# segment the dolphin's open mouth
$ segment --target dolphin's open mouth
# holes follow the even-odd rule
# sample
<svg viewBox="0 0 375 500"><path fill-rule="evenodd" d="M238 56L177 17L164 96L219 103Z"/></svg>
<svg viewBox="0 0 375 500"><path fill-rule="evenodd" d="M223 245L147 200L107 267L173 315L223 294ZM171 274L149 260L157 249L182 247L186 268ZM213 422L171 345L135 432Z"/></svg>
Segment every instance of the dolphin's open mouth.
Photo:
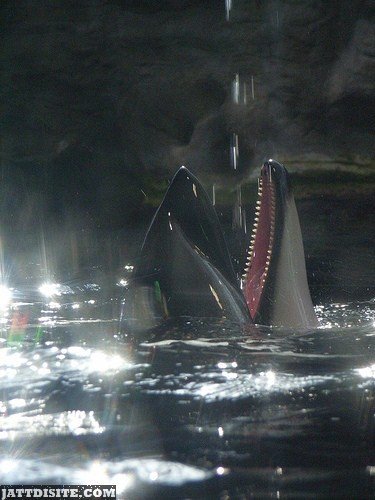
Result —
<svg viewBox="0 0 375 500"><path fill-rule="evenodd" d="M258 180L258 200L256 206L255 218L252 233L251 240L242 282L243 284L243 290L250 312L252 319L256 316L260 303L269 271L270 264L272 256L275 233L275 215L276 210L275 187L274 181L272 178L272 166L267 162L262 168L260 176Z"/></svg>

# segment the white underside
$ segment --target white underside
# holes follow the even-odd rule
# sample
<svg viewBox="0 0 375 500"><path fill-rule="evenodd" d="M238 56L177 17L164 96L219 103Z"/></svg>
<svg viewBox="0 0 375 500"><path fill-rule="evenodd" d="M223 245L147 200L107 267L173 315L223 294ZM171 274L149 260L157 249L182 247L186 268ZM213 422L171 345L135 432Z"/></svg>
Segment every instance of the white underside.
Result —
<svg viewBox="0 0 375 500"><path fill-rule="evenodd" d="M318 325L318 323L313 306L307 281L305 261L300 225L297 210L293 197L289 198L286 203L284 226L280 250L279 258L275 275L274 294L274 303L272 309L272 313L271 324L277 326L305 328L310 328Z"/></svg>

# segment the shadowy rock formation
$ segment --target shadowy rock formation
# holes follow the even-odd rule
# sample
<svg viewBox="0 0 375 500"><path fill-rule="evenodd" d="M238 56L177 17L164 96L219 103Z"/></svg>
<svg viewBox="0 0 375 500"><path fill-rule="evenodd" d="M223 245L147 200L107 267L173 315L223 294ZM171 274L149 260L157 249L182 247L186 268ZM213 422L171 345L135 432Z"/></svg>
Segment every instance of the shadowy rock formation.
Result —
<svg viewBox="0 0 375 500"><path fill-rule="evenodd" d="M125 220L130 220L144 202L158 194L158 183L183 163L204 178L215 178L217 182L239 181L248 176L264 157L276 156L296 169L304 166L339 168L367 174L373 168L374 78L375 43L372 2L360 0L321 1L303 0L233 0L228 22L223 1L171 0L151 0L11 1L3 0L1 8L2 36L2 69L1 104L3 112L1 137L2 195L9 198L9 177L16 170L16 182L25 192L20 203L25 211L42 196L47 210L57 216L79 213L96 223L120 225ZM237 135L239 147L238 167L235 173L230 167L229 146L232 135Z"/></svg>

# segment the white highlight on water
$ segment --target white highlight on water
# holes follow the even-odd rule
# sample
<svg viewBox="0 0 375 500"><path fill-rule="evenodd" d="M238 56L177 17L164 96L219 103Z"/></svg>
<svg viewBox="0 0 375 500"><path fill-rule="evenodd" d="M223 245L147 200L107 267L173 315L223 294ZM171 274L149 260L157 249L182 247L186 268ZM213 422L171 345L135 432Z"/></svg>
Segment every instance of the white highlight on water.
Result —
<svg viewBox="0 0 375 500"><path fill-rule="evenodd" d="M6 309L9 305L12 299L12 291L8 287L4 285L0 285L0 310L2 310Z"/></svg>

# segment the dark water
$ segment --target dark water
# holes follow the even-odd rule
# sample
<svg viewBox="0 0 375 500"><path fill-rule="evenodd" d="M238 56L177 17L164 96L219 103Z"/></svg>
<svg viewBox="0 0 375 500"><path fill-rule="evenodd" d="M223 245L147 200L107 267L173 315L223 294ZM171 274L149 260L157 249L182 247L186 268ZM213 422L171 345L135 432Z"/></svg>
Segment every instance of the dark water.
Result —
<svg viewBox="0 0 375 500"><path fill-rule="evenodd" d="M2 484L27 483L116 484L120 498L334 498L374 498L375 490L375 309L373 279L372 216L363 203L324 206L308 202L299 206L305 238L309 275L321 325L318 330L305 332L258 327L243 327L227 322L184 318L165 325L155 337L131 346L119 321L123 287L132 270L123 266L117 273L98 272L92 268L79 278L66 280L62 271L58 286L40 288L42 276L36 272L13 286L11 298L6 289L1 289L0 410L0 480Z"/></svg>

